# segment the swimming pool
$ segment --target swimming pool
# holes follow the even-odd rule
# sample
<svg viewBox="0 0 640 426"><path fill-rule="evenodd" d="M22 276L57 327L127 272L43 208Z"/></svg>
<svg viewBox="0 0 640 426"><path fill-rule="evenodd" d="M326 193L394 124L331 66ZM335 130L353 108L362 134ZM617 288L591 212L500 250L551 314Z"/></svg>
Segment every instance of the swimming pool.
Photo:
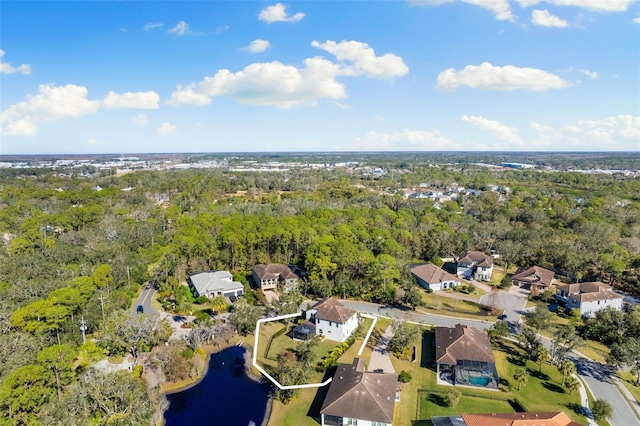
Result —
<svg viewBox="0 0 640 426"><path fill-rule="evenodd" d="M470 377L469 380L470 383L476 386L480 386L485 387L487 386L492 382L492 378L485 376L481 376L479 377Z"/></svg>

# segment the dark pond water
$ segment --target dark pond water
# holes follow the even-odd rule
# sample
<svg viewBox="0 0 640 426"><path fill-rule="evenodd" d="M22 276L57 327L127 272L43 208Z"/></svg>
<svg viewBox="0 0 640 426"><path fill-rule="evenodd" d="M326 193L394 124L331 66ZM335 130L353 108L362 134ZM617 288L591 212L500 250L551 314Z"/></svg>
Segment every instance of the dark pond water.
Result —
<svg viewBox="0 0 640 426"><path fill-rule="evenodd" d="M269 390L269 385L251 380L246 376L244 366L244 348L234 346L218 353L211 355L208 372L204 379L194 387L184 391L167 395L170 405L165 414L166 426L197 425L243 426L254 425L260 426L265 416Z"/></svg>

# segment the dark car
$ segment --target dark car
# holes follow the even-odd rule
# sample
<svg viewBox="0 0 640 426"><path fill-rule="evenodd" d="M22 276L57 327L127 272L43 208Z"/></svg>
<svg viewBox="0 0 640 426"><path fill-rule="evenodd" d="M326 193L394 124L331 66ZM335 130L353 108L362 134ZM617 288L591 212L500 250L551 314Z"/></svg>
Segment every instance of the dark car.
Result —
<svg viewBox="0 0 640 426"><path fill-rule="evenodd" d="M497 317L499 318L497 319L501 320L505 320L507 317L507 315L505 314L503 314Z"/></svg>
<svg viewBox="0 0 640 426"><path fill-rule="evenodd" d="M138 305L137 308L137 312L142 313L144 312L144 308L143 305Z"/></svg>

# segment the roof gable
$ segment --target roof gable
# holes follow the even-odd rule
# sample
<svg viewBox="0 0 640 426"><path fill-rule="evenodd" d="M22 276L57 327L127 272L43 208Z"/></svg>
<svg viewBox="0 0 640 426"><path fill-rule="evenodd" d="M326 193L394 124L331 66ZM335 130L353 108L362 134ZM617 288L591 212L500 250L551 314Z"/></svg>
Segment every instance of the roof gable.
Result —
<svg viewBox="0 0 640 426"><path fill-rule="evenodd" d="M329 297L319 302L311 308L318 311L315 315L316 318L344 324L357 313L356 311L345 307L337 300L331 297Z"/></svg>
<svg viewBox="0 0 640 426"><path fill-rule="evenodd" d="M436 284L445 281L451 281L460 282L459 278L430 263L425 263L416 265L411 268L411 273L418 278L429 284Z"/></svg>
<svg viewBox="0 0 640 426"><path fill-rule="evenodd" d="M536 266L526 268L528 267L519 268L516 272L512 277L512 280L525 282L533 284L542 285L546 287L549 287L553 281L554 277L554 272L547 269Z"/></svg>
<svg viewBox="0 0 640 426"><path fill-rule="evenodd" d="M436 362L442 364L456 364L458 360L465 360L495 363L495 359L488 336L485 332L473 327L458 324L454 327L436 327Z"/></svg>
<svg viewBox="0 0 640 426"><path fill-rule="evenodd" d="M353 364L342 364L338 366L320 411L323 414L387 423L392 423L395 404L395 397L398 376L394 374L363 372L358 357Z"/></svg>

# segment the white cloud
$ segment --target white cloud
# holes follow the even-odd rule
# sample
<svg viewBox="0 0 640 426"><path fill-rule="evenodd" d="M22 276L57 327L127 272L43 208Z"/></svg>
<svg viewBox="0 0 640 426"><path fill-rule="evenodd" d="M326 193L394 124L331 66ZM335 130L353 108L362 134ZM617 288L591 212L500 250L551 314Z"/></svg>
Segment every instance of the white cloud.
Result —
<svg viewBox="0 0 640 426"><path fill-rule="evenodd" d="M5 74L19 73L24 74L31 74L31 70L30 65L26 64L22 64L17 67L13 67L11 64L2 62L1 59L5 54L4 50L0 49L0 74L4 73Z"/></svg>
<svg viewBox="0 0 640 426"><path fill-rule="evenodd" d="M504 20L514 22L517 18L512 12L508 0L461 0L461 2L481 7L492 12L497 20ZM438 6L447 3L453 3L455 0L410 0L409 2L414 5L423 6Z"/></svg>
<svg viewBox="0 0 640 426"><path fill-rule="evenodd" d="M517 0L522 7L526 7L538 4L542 2L553 4L557 6L571 6L578 7L597 12L625 12L633 2L633 0Z"/></svg>
<svg viewBox="0 0 640 426"><path fill-rule="evenodd" d="M176 126L167 122L164 122L157 130L158 135L159 134L169 134L176 133L177 128L176 127Z"/></svg>
<svg viewBox="0 0 640 426"><path fill-rule="evenodd" d="M597 79L599 78L599 74L597 72L588 70L586 69L579 69L578 71L591 79Z"/></svg>
<svg viewBox="0 0 640 426"><path fill-rule="evenodd" d="M129 92L122 94L118 94L112 91L111 90L102 102L102 107L112 109L158 109L158 105L160 98L158 94L154 91L140 92Z"/></svg>
<svg viewBox="0 0 640 426"><path fill-rule="evenodd" d="M534 10L532 13L532 19L531 21L534 25L548 27L564 28L569 26L568 22L556 16L549 13L548 10Z"/></svg>
<svg viewBox="0 0 640 426"><path fill-rule="evenodd" d="M146 31L164 26L164 23L162 22L156 22L154 23L148 23L142 28Z"/></svg>
<svg viewBox="0 0 640 426"><path fill-rule="evenodd" d="M636 18L635 19L634 17L633 22L636 23L640 24L640 17Z"/></svg>
<svg viewBox="0 0 640 426"><path fill-rule="evenodd" d="M194 90L196 87L195 83L192 83L184 87L180 84L178 85L176 90L172 94L171 100L166 101L166 104L173 105L191 104L194 105L203 105L210 104L211 100L209 96L203 93L199 93Z"/></svg>
<svg viewBox="0 0 640 426"><path fill-rule="evenodd" d="M254 40L246 47L244 49L249 51L252 53L261 53L267 50L270 46L270 42L266 40L261 39L258 39Z"/></svg>
<svg viewBox="0 0 640 426"><path fill-rule="evenodd" d="M487 119L480 116L472 116L462 115L461 120L479 127L496 135L501 140L520 145L523 143L522 139L515 128L504 125L497 121Z"/></svg>
<svg viewBox="0 0 640 426"><path fill-rule="evenodd" d="M229 25L225 25L223 26L217 27L215 31L218 34L220 34L229 30L230 28L230 26Z"/></svg>
<svg viewBox="0 0 640 426"><path fill-rule="evenodd" d="M438 75L436 85L437 89L452 91L464 86L473 88L489 90L519 90L544 91L550 89L568 88L572 84L557 76L543 70L532 68L525 68L508 65L503 67L494 66L487 61L478 66L469 65L458 71L451 67Z"/></svg>
<svg viewBox="0 0 640 426"><path fill-rule="evenodd" d="M29 117L27 117L14 121L10 121L3 127L2 131L2 135L13 136L34 136L37 134L38 130Z"/></svg>
<svg viewBox="0 0 640 426"><path fill-rule="evenodd" d="M373 131L366 133L364 137L356 139L354 146L350 149L370 151L434 150L438 151L456 149L454 143L439 133L434 131L429 131L406 129L400 132L388 133L381 133Z"/></svg>
<svg viewBox="0 0 640 426"><path fill-rule="evenodd" d="M342 73L345 75L364 75L370 78L390 78L407 74L409 70L400 56L389 53L377 57L374 50L366 43L355 41L342 41L339 43L329 40L324 43L313 41L312 46L326 51L332 54L341 62L349 62L351 63L343 67Z"/></svg>
<svg viewBox="0 0 640 426"><path fill-rule="evenodd" d="M581 120L573 125L567 125L563 127L564 133L572 135L587 147L590 143L596 143L618 149L624 145L628 146L630 150L638 150L640 139L640 116L624 115L617 115L598 120Z"/></svg>
<svg viewBox="0 0 640 426"><path fill-rule="evenodd" d="M183 36L187 35L192 34L192 32L188 24L184 21L180 21L176 26L166 31L170 34L174 34L177 36Z"/></svg>
<svg viewBox="0 0 640 426"><path fill-rule="evenodd" d="M276 61L268 63L254 63L235 73L225 69L219 71L212 77L206 77L199 85L201 92L209 96L228 96L239 102L257 105L273 105L284 109L301 105L315 105L319 99L340 99L346 97L344 85L336 81L334 77L339 73L339 66L325 59L317 57L305 60L302 68L286 65Z"/></svg>
<svg viewBox="0 0 640 426"><path fill-rule="evenodd" d="M93 138L90 138L86 140L86 143L92 145L96 145L101 143L97 140Z"/></svg>
<svg viewBox="0 0 640 426"><path fill-rule="evenodd" d="M28 95L25 101L11 105L0 114L0 122L3 126L2 134L9 135L34 136L37 132L36 124L67 118L76 118L86 115L96 114L101 107L108 108L158 108L159 96L154 92L130 92L120 95L112 92L103 100L88 100L88 89L83 86L69 84L64 86L40 85L37 95Z"/></svg>
<svg viewBox="0 0 640 426"><path fill-rule="evenodd" d="M265 63L254 63L235 73L227 69L221 69L215 75L206 77L198 83L192 83L186 86L179 85L168 103L173 105L186 104L208 104L211 96L227 96L239 102L256 105L272 105L284 109L302 105L314 105L321 99L337 100L346 98L345 86L335 79L340 76L356 76L363 75L370 78L388 78L406 74L408 69L400 57L390 54L375 57L375 52L365 43L344 41L339 44L331 41L321 44L314 41L312 45L335 55L342 62L338 64L321 57L317 57L305 59L301 68L276 61Z"/></svg>
<svg viewBox="0 0 640 426"><path fill-rule="evenodd" d="M149 120L147 115L141 113L131 118L131 121L139 125L145 125L149 123Z"/></svg>
<svg viewBox="0 0 640 426"><path fill-rule="evenodd" d="M287 7L281 3L277 3L277 4L267 7L260 12L258 18L260 20L268 23L279 22L294 22L302 20L306 14L299 12L293 15L289 15L285 12Z"/></svg>

